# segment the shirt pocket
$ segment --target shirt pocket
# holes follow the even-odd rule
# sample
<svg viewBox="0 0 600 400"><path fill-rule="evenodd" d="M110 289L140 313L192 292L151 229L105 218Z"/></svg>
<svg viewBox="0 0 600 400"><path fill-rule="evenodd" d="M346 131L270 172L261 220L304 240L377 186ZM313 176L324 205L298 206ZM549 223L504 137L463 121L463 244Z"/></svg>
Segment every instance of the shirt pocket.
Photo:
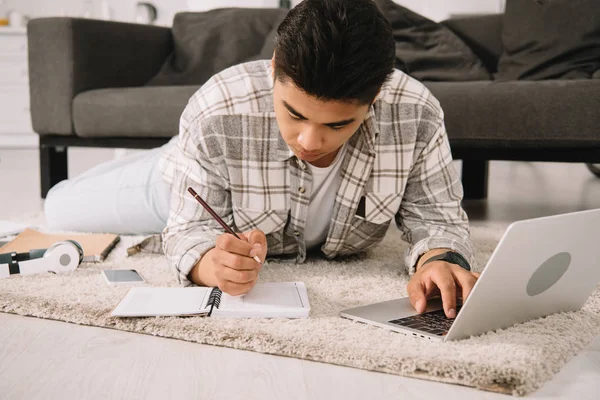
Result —
<svg viewBox="0 0 600 400"><path fill-rule="evenodd" d="M383 224L389 222L398 213L402 199L401 195L397 193L383 193L367 192L365 195L365 207L364 220L374 224ZM360 218L362 217L358 216L356 217Z"/></svg>
<svg viewBox="0 0 600 400"><path fill-rule="evenodd" d="M340 254L351 254L364 251L372 248L379 244L385 236L389 227L390 222L398 212L402 199L400 195L396 193L365 193L364 200L364 217L361 205L351 220L351 228L348 233Z"/></svg>
<svg viewBox="0 0 600 400"><path fill-rule="evenodd" d="M257 229L262 231L267 236L268 253L273 254L278 254L282 252L283 248L283 239L284 231L288 218L289 210L275 210L253 209L233 206L233 216L236 227L239 232L245 232Z"/></svg>

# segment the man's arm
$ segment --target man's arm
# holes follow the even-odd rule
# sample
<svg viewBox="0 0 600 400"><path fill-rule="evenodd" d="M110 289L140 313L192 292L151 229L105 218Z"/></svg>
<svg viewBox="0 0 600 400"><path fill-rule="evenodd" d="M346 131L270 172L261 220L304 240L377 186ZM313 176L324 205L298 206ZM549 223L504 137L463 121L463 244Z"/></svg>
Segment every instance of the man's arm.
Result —
<svg viewBox="0 0 600 400"><path fill-rule="evenodd" d="M468 218L461 205L463 194L462 184L453 163L448 139L443 122L443 114L435 115L430 109L425 109L417 132L417 142L423 144L410 172L399 212L396 216L396 223L403 233L403 237L410 245L405 255L405 263L411 275L415 273L418 259L424 254L435 249L450 249L459 253L472 265L474 261L472 246L469 236Z"/></svg>
<svg viewBox="0 0 600 400"><path fill-rule="evenodd" d="M180 284L190 285L189 274L192 269L208 251L214 248L218 236L223 233L221 227L187 191L187 187L192 187L215 211L227 223L231 225L233 221L227 175L225 165L213 162L210 158L220 152L216 140L209 137L208 127L199 116L192 99L182 114L179 137L162 159L160 165L165 179L171 186L171 201L169 218L163 233L163 249L171 266L176 270Z"/></svg>
<svg viewBox="0 0 600 400"><path fill-rule="evenodd" d="M405 255L405 262L412 277L408 287L411 300L419 312L424 312L426 297L436 293L434 286L441 292L446 314L451 318L455 309L456 286L461 286L467 295L474 282L473 275L456 265L441 261L432 262L421 268L424 263L433 256L450 250L458 252L473 266L474 261L472 245L469 235L468 218L461 206L463 194L462 184L453 165L449 144L443 121L443 114L440 109L438 116L429 109L424 109L417 133L417 144L421 143L421 147L409 176L403 199L396 221L410 245Z"/></svg>
<svg viewBox="0 0 600 400"><path fill-rule="evenodd" d="M264 260L267 252L267 241L264 233L258 230L239 234L243 239L224 233L222 228L206 210L188 193L187 188L192 187L228 225L233 226L228 170L223 155L220 130L221 124L213 119L199 117L192 105L188 106L182 115L179 140L164 156L161 163L162 174L171 186L171 210L167 225L163 232L163 248L172 266L176 271L180 283L186 285L193 283L206 286L216 286L230 295L238 295L248 292L255 284L262 265L253 258Z"/></svg>

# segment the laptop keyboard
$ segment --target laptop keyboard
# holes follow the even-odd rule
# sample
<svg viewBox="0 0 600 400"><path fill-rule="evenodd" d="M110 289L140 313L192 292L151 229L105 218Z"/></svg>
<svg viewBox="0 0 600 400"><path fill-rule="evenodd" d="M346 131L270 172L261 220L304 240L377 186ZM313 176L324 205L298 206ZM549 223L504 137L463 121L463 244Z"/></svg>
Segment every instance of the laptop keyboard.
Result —
<svg viewBox="0 0 600 400"><path fill-rule="evenodd" d="M446 317L443 309L434 311L389 321L389 323L422 331L428 333L441 336L445 336L450 328L454 320ZM462 306L457 306L457 314L461 307Z"/></svg>

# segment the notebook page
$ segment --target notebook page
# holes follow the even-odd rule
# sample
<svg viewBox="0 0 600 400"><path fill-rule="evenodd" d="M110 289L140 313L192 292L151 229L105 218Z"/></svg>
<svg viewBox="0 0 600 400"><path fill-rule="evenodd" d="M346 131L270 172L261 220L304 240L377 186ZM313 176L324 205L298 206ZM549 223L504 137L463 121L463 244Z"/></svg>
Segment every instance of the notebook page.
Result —
<svg viewBox="0 0 600 400"><path fill-rule="evenodd" d="M170 287L137 287L131 289L114 310L111 315L120 317L165 316L192 315L205 314L209 311L204 307L212 289L213 288L199 287L186 288Z"/></svg>
<svg viewBox="0 0 600 400"><path fill-rule="evenodd" d="M213 310L213 316L222 317L263 317L268 318L272 317L299 318L307 317L310 310L306 288L302 282L278 282L276 283L268 283L258 284L247 294L240 296L230 296L224 293L222 296L221 303L218 309Z"/></svg>

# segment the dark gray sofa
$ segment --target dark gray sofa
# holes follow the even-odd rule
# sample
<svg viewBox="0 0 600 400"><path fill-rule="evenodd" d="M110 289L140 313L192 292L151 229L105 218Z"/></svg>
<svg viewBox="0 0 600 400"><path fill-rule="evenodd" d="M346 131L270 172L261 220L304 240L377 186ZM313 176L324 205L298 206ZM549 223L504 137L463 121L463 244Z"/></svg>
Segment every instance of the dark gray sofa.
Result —
<svg viewBox="0 0 600 400"><path fill-rule="evenodd" d="M151 148L165 143L177 133L179 117L187 102L199 86L151 86L147 84L161 68L174 47L171 28L69 18L44 18L30 21L28 28L32 126L40 137L40 158L42 197L55 184L67 177L67 149L71 146L135 148ZM454 158L463 160L462 175L466 198L486 198L487 192L488 160L513 160L600 163L600 79L586 80L566 80L497 82L493 81L459 82L424 82L442 104ZM500 15L491 15L450 20L443 22L467 43L491 72L495 72L502 49Z"/></svg>

